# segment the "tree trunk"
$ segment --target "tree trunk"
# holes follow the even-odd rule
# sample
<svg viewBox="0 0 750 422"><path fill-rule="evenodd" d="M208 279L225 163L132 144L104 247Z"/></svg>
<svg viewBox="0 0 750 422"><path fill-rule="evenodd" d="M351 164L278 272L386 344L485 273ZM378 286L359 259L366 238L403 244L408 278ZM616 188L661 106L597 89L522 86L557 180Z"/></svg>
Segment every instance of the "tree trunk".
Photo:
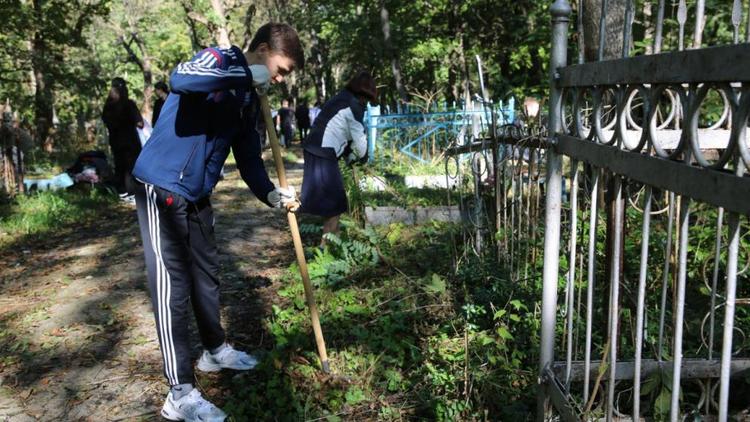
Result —
<svg viewBox="0 0 750 422"><path fill-rule="evenodd" d="M623 56L623 29L625 21L625 14L626 0L608 0L607 6L604 39L603 60L619 58ZM599 54L599 31L601 12L601 0L584 0L584 8L583 21L584 27L585 61L597 61ZM611 271L612 257L614 249L614 238L615 222L614 218L617 204L614 189L616 176L609 172L605 172L601 185L606 189L604 193L604 207L606 215L606 229L605 274L609 275ZM621 253L619 267L621 276L624 272L624 253ZM619 248L624 251L624 231L625 227L623 218L622 234ZM625 201L621 201L623 216ZM626 184L623 180L623 193Z"/></svg>
<svg viewBox="0 0 750 422"><path fill-rule="evenodd" d="M181 4L185 13L185 22L187 23L190 33L191 44L194 51L198 51L204 48L204 44L202 43L198 34L198 31L195 19L191 15L192 11L191 6L188 1L182 1Z"/></svg>
<svg viewBox="0 0 750 422"><path fill-rule="evenodd" d="M218 22L213 22L213 27L214 37L218 46L222 48L229 48L231 45L229 37L229 32L226 23L225 9L223 0L211 0L211 5L214 12L219 18Z"/></svg>
<svg viewBox="0 0 750 422"><path fill-rule="evenodd" d="M386 7L385 0L380 0L380 11L381 27L383 34L385 47L387 56L391 59L391 67L400 101L404 104L408 102L408 96L402 80L402 76L400 62L397 52L393 49L390 27L390 21L388 9Z"/></svg>
<svg viewBox="0 0 750 422"><path fill-rule="evenodd" d="M645 54L652 54L653 52L654 27L654 23L652 20L653 13L652 8L653 5L651 0L645 0L643 4L643 16L644 38L645 40L649 40L652 42L647 43L645 49Z"/></svg>
<svg viewBox="0 0 750 422"><path fill-rule="evenodd" d="M325 71L324 47L321 40L319 38L315 29L311 29L311 58L310 62L312 70L312 74L315 86L316 94L316 100L322 104L327 95L326 90L326 79L324 69Z"/></svg>
<svg viewBox="0 0 750 422"><path fill-rule="evenodd" d="M448 86L450 94L450 101L458 101L460 96L458 87L457 78L457 73L454 68L453 64L448 64ZM453 58L453 55L449 56Z"/></svg>
<svg viewBox="0 0 750 422"><path fill-rule="evenodd" d="M455 85L451 87L456 100L463 100L466 104L470 96L470 82L468 68L468 64L465 52L465 34L467 27L466 19L463 19L460 13L460 2L453 2L451 9L450 21L449 25L455 34L455 38L459 40L456 52L458 60L457 64L458 68L454 74ZM460 89L457 80L460 75Z"/></svg>
<svg viewBox="0 0 750 422"><path fill-rule="evenodd" d="M242 46L244 52L248 52L250 44L254 35L252 22L257 10L255 4L250 4L246 10L244 21L244 25L245 29L243 37L244 38Z"/></svg>
<svg viewBox="0 0 750 422"><path fill-rule="evenodd" d="M48 74L47 67L49 61L47 44L42 30L44 23L42 13L42 0L35 0L33 4L36 23L36 26L31 43L31 60L35 90L34 97L36 136L38 144L43 147L46 151L51 152L53 145L51 135L54 116L54 93L52 87L52 81Z"/></svg>
<svg viewBox="0 0 750 422"><path fill-rule="evenodd" d="M459 45L458 50L459 60L459 64L461 67L463 98L463 100L467 105L471 97L470 90L470 84L469 75L468 64L465 53L465 37L462 31L459 35Z"/></svg>
<svg viewBox="0 0 750 422"><path fill-rule="evenodd" d="M603 59L612 59L622 57L623 37L623 26L624 24L626 0L608 0L607 5L605 29L605 47L603 53ZM598 58L599 44L599 28L601 13L601 0L584 0L584 6L583 23L584 25L585 61L596 61Z"/></svg>
<svg viewBox="0 0 750 422"><path fill-rule="evenodd" d="M128 55L128 59L137 65L141 70L144 82L143 89L143 101L140 108L141 114L149 121L151 120L152 112L153 80L153 76L151 60L150 56L143 41L137 33L133 32L129 41L127 43L122 36L120 40ZM140 53L140 58L131 47L134 41Z"/></svg>

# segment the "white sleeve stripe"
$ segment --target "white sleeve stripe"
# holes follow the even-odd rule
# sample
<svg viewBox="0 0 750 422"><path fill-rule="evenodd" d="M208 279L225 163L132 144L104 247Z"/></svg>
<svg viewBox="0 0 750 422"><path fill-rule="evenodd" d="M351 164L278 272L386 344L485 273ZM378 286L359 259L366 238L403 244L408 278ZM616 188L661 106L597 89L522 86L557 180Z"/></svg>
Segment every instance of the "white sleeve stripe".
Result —
<svg viewBox="0 0 750 422"><path fill-rule="evenodd" d="M178 70L178 73L184 75L208 76L213 77L225 77L240 78L247 76L243 73L223 73L219 74L213 73L197 70L190 70L184 69L182 70Z"/></svg>
<svg viewBox="0 0 750 422"><path fill-rule="evenodd" d="M226 70L207 68L196 66L190 63L183 63L178 66L177 73L182 74L202 75L211 76L248 76L243 67L238 66L232 66Z"/></svg>
<svg viewBox="0 0 750 422"><path fill-rule="evenodd" d="M182 63L178 65L178 69L184 68L208 71L219 72L230 72L232 73L237 72L246 73L244 67L240 66L231 66L226 69L206 67L202 66L199 66L191 62L186 63Z"/></svg>
<svg viewBox="0 0 750 422"><path fill-rule="evenodd" d="M204 67L208 68L213 67L214 63L216 63L216 58L211 52L206 52L198 59L196 61L188 62L188 64L195 66Z"/></svg>
<svg viewBox="0 0 750 422"><path fill-rule="evenodd" d="M205 53L201 55L198 59L193 62L194 64L202 66L206 63L209 57L214 57L212 56L214 55L207 51Z"/></svg>

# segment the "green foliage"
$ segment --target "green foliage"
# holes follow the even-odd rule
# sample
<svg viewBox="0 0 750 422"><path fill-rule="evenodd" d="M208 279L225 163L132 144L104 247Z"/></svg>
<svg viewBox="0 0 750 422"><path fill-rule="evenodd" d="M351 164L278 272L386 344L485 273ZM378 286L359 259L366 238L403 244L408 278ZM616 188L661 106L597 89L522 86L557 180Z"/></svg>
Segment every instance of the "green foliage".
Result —
<svg viewBox="0 0 750 422"><path fill-rule="evenodd" d="M117 197L108 192L95 189L87 192L77 191L62 191L56 192L48 191L32 194L28 196L21 195L16 197L13 203L7 205L0 215L0 240L13 239L21 235L39 235L90 219L117 203Z"/></svg>
<svg viewBox="0 0 750 422"><path fill-rule="evenodd" d="M361 229L345 221L344 225L346 229L339 235L332 233L328 233L323 236L326 243L324 248L315 249L314 257L309 263L308 268L312 282L318 285L323 283L334 284L341 282L350 274L361 271L366 271L378 265L380 260L377 248L377 236L371 228Z"/></svg>
<svg viewBox="0 0 750 422"><path fill-rule="evenodd" d="M310 331L303 292L296 265L289 267L285 286L278 292L283 301L274 305L272 315L266 322L266 328L274 340L274 346L262 360L256 382L239 382L225 407L235 419L270 419L283 415L282 420L337 417L341 420L397 420L420 418L443 421L527 418L534 405L534 381L538 325L530 298L537 294L535 286L510 286L502 276L504 271L490 260L478 259L466 263L457 275L449 275L450 240L456 233L456 226L438 223L417 227L398 225L377 229L363 229L345 219L341 235L327 237L327 247L317 250L309 263L334 376L326 381L321 379ZM313 226L303 226L305 232L314 233Z"/></svg>

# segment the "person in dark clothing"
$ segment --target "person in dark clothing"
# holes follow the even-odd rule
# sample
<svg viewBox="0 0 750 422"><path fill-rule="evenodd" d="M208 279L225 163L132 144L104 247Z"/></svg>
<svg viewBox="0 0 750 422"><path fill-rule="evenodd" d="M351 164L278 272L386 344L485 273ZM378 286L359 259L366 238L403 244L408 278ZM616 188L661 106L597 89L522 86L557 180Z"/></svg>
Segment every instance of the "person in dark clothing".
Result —
<svg viewBox="0 0 750 422"><path fill-rule="evenodd" d="M309 116L310 126L312 127L321 110L321 105L320 101L316 101L314 105L309 111Z"/></svg>
<svg viewBox="0 0 750 422"><path fill-rule="evenodd" d="M161 110L166 99L169 91L168 87L165 82L160 81L155 84L155 93L157 98L154 103L153 109L152 120L151 122L152 128L156 126L156 123L161 112Z"/></svg>
<svg viewBox="0 0 750 422"><path fill-rule="evenodd" d="M307 100L302 100L295 110L295 116L297 125L300 135L300 142L304 142L310 128L310 122L309 109L307 105Z"/></svg>
<svg viewBox="0 0 750 422"><path fill-rule="evenodd" d="M279 109L277 117L277 127L278 125L281 133L281 143L285 148L291 145L294 134L294 113L289 104L289 100L285 99L281 101L283 106Z"/></svg>
<svg viewBox="0 0 750 422"><path fill-rule="evenodd" d="M348 210L348 205L342 177L337 161L344 157L348 164L367 161L368 144L363 121L365 107L368 101L375 103L377 99L377 88L374 80L368 72L360 72L349 81L344 89L324 104L303 144L304 153L304 170L301 197L301 212L326 217L323 227L323 233L337 233L339 216Z"/></svg>
<svg viewBox="0 0 750 422"><path fill-rule="evenodd" d="M109 144L111 148L115 168L114 183L118 193L130 195L135 194L135 183L132 176L132 170L141 151L141 146L137 129L143 127L143 121L137 106L133 101L128 98L128 91L126 81L121 78L117 77L112 80L111 89L103 109L102 118L109 131Z"/></svg>
<svg viewBox="0 0 750 422"><path fill-rule="evenodd" d="M164 370L170 389L161 411L162 416L170 420L217 422L225 420L226 414L203 397L194 386L193 347L189 334L190 321L195 317L203 351L196 367L202 372L214 372L222 369L251 370L258 362L256 358L227 344L220 317L219 294L219 254L214 233L214 215L210 196L220 177L221 170L231 150L242 178L256 197L270 207L294 209L298 204L293 189L276 187L267 174L262 157L261 142L266 130L258 96L264 94L272 83L282 82L285 76L304 65L303 50L296 31L288 24L270 23L259 27L245 53L237 45L226 48L210 47L199 52L189 61L180 63L172 73L170 80L171 92L165 102L157 124L136 163L134 175L141 184L135 196L149 287Z"/></svg>

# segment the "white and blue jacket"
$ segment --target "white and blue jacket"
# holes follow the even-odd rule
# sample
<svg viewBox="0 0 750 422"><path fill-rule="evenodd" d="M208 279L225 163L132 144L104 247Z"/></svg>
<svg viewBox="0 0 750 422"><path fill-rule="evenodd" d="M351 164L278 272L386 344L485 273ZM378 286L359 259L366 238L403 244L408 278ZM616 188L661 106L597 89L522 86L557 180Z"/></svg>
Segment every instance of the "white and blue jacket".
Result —
<svg viewBox="0 0 750 422"><path fill-rule="evenodd" d="M219 175L231 147L243 180L260 200L267 203L267 195L274 187L267 174L261 156L261 141L266 135L257 95L252 87L252 76L244 56L237 46L228 49L208 48L200 52L188 62L179 64L172 74L170 80L171 92L163 106L160 116L149 140L144 147L134 167L133 174L140 181L154 185L178 194L194 202L209 195L219 179Z"/></svg>
<svg viewBox="0 0 750 422"><path fill-rule="evenodd" d="M341 157L345 151L352 151L359 160L366 157L368 149L367 140L363 121L364 117L364 108L359 102L354 94L348 90L344 89L324 104L319 114L315 119L309 134L305 140L303 147L307 151L319 157L335 160Z"/></svg>

